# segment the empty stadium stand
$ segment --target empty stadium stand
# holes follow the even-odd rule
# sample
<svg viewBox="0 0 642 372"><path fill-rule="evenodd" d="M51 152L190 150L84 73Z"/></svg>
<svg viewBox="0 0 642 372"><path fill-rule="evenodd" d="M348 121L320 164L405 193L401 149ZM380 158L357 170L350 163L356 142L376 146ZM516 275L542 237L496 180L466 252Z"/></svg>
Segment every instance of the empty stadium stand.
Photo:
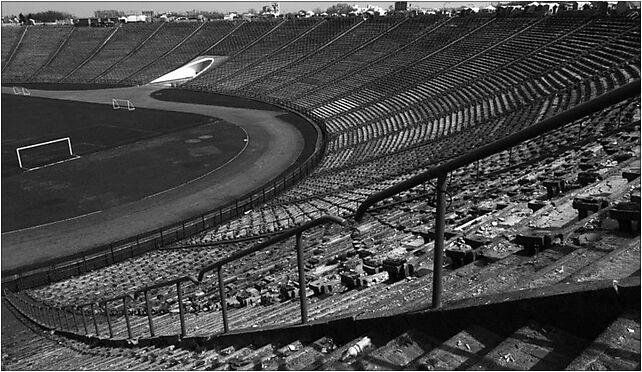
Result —
<svg viewBox="0 0 642 372"><path fill-rule="evenodd" d="M8 369L339 369L525 369L613 369L640 370L640 95L622 97L587 115L562 122L554 130L538 133L441 175L444 192L430 180L381 199L362 214L365 199L547 121L562 117L623 87L640 86L640 18L567 12L543 17L528 15L504 17L495 15L289 19L129 25L100 29L47 26L14 27L2 34L2 80L8 82L143 85L201 55L225 57L225 61L179 88L239 96L276 104L302 114L322 127L326 146L320 162L308 176L240 215L197 234L141 255L115 260L113 251L102 266L70 275L46 271L48 285L31 287L14 278L3 283L3 306L12 310L3 323L28 325L11 339L1 364ZM261 247L281 235L329 214L341 222L310 227L291 238ZM445 201L445 230L435 219ZM263 248L240 255L250 246ZM434 281L442 284L435 298Z"/></svg>

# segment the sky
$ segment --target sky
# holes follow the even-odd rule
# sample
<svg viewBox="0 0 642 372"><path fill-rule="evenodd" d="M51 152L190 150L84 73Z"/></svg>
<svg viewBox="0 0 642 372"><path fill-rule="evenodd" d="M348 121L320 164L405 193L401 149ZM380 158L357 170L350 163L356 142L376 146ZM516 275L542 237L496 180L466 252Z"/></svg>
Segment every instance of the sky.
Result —
<svg viewBox="0 0 642 372"><path fill-rule="evenodd" d="M2 16L32 13L49 10L63 11L80 18L93 16L94 10L120 10L134 14L139 14L144 10L152 10L156 13L163 13L171 11L201 10L206 11L218 11L224 13L233 12L245 12L250 9L260 10L265 5L272 4L271 0L264 1L2 1L1 6ZM286 12L297 11L302 9L311 10L318 8L325 10L332 5L341 2L358 5L363 8L368 4L376 5L386 9L395 1L365 1L337 0L335 1L280 1L281 11ZM477 2L469 1L456 1L452 2L436 1L408 1L408 3L416 6L437 8L445 6L454 7L474 4L479 7L489 5L490 1Z"/></svg>

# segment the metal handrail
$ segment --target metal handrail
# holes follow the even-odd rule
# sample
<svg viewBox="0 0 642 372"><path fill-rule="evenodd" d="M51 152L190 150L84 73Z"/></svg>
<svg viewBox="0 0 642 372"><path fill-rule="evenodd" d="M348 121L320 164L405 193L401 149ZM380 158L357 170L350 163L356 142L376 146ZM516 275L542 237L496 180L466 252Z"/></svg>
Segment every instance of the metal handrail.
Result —
<svg viewBox="0 0 642 372"><path fill-rule="evenodd" d="M360 222L369 208L378 202L431 180L437 178L436 190L437 198L435 218L435 231L433 281L433 293L432 308L438 308L441 304L441 292L445 221L445 209L446 177L448 173L479 160L509 149L525 141L530 140L548 132L558 129L571 122L604 109L627 99L640 95L640 78L621 87L608 92L522 130L476 149L428 170L370 196L358 207L355 216L355 221Z"/></svg>
<svg viewBox="0 0 642 372"><path fill-rule="evenodd" d="M226 264L239 259L256 252L266 247L289 238L313 227L329 223L335 223L341 225L345 225L346 222L343 218L334 216L327 215L308 222L300 226L289 229L278 235L263 242L257 244L247 249L237 252L226 258L220 260L201 269L198 276L198 281L201 282L205 274Z"/></svg>
<svg viewBox="0 0 642 372"><path fill-rule="evenodd" d="M205 274L210 271L216 269L218 276L219 290L224 333L229 331L227 316L227 306L222 268L226 264L232 262L296 235L296 244L299 281L299 293L301 308L301 321L304 325L308 320L307 314L308 310L307 302L302 237L303 232L316 226L333 223L344 226L346 222L343 218L327 215L288 230L277 236L234 254L200 270L198 277L190 276L184 276L146 286L129 293L107 298L100 299L79 305L75 304L60 307L50 306L34 301L24 301L5 288L4 293L13 306L36 323L54 329L66 329L74 333L88 335L91 324L86 320L87 310L89 310L96 335L100 334L96 316L96 305L104 309L110 339L114 336L109 305L113 302L122 302L122 310L125 320L128 338L133 339L133 332L129 312L130 308L129 303L138 298L139 294L143 293L148 321L150 337L155 337L154 321L151 311L149 292L155 289L176 285L180 325L180 336L184 338L187 334L183 298L182 283L190 282L196 285L201 285ZM67 313L71 314L72 322L67 317Z"/></svg>
<svg viewBox="0 0 642 372"><path fill-rule="evenodd" d="M440 175L447 173L510 148L547 132L560 128L568 123L640 94L640 78L621 87L608 92L563 112L510 135L466 153L454 159L441 164L370 196L358 207L355 216L357 222L361 221L368 209L373 205L380 201L436 178Z"/></svg>
<svg viewBox="0 0 642 372"><path fill-rule="evenodd" d="M228 332L229 328L227 316L227 305L223 275L222 271L223 265L234 261L261 250L267 247L296 235L297 262L299 278L299 292L301 311L301 323L304 324L308 322L308 310L306 292L306 285L304 271L304 261L303 252L302 233L310 228L329 223L335 223L343 226L346 222L343 218L326 215L297 227L292 228L277 236L257 244L252 247L236 253L204 268L199 272L198 281L201 282L205 274L210 271L216 269L217 271L219 293L224 330L224 334Z"/></svg>

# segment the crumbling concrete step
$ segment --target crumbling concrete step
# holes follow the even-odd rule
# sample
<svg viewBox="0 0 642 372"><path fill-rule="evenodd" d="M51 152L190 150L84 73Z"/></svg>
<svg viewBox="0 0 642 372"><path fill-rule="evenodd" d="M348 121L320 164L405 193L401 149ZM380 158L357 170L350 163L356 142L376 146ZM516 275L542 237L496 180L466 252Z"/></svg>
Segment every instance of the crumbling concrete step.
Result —
<svg viewBox="0 0 642 372"><path fill-rule="evenodd" d="M640 313L638 309L637 311L628 311L623 314L611 324L578 356L566 367L566 370L639 370L641 357L640 350Z"/></svg>
<svg viewBox="0 0 642 372"><path fill-rule="evenodd" d="M555 284L563 280L573 274L587 265L604 256L607 252L598 249L586 248L579 248L565 256L543 269L537 272L532 276L525 278L514 286L512 289L517 290L529 288L536 288Z"/></svg>
<svg viewBox="0 0 642 372"><path fill-rule="evenodd" d="M544 327L531 323L520 328L486 355L482 360L472 366L469 370L495 370L499 369L526 370L555 370L565 367L589 342L559 329Z"/></svg>
<svg viewBox="0 0 642 372"><path fill-rule="evenodd" d="M440 344L440 341L416 329L412 329L391 340L383 346L369 353L367 353L354 364L363 370L397 370L406 367L414 360Z"/></svg>
<svg viewBox="0 0 642 372"><path fill-rule="evenodd" d="M245 363L237 368L237 370L249 370L262 369L262 362L274 356L275 350L274 346L271 344L267 344L255 350L251 353L245 356L244 361Z"/></svg>
<svg viewBox="0 0 642 372"><path fill-rule="evenodd" d="M617 249L579 271L565 280L565 282L577 282L606 279L616 279L628 277L633 273L640 269L640 235L632 240L628 240L627 244Z"/></svg>
<svg viewBox="0 0 642 372"><path fill-rule="evenodd" d="M219 357L217 361L213 364L214 370L228 370L230 366L234 366L234 367L242 365L247 364L246 357L253 353L256 349L252 345L248 345L230 353L230 354Z"/></svg>
<svg viewBox="0 0 642 372"><path fill-rule="evenodd" d="M318 360L306 367L305 370L358 370L359 368L355 364L356 358L349 358L345 357L348 350L358 344L364 345L364 340L367 336L369 339L368 346L360 350L358 356L371 351L377 347L376 343L379 340L372 340L369 336L363 335L350 341L339 347L332 352L322 357ZM386 341L380 343L382 344Z"/></svg>
<svg viewBox="0 0 642 372"><path fill-rule="evenodd" d="M541 252L537 255L531 257L527 256L515 255L490 265L483 271L479 275L477 284L470 287L464 291L452 294L449 299L456 300L468 297L475 296L485 295L502 291L510 287L523 278L533 274L538 270L549 265L563 257L569 252L569 248L562 246L555 246Z"/></svg>
<svg viewBox="0 0 642 372"><path fill-rule="evenodd" d="M325 337L323 338L284 358L284 369L289 370L302 370L306 367L314 364L326 355L332 352L336 347L332 339Z"/></svg>
<svg viewBox="0 0 642 372"><path fill-rule="evenodd" d="M431 351L420 357L410 364L409 369L416 370L461 370L471 366L479 361L483 355L499 344L504 338L487 329L479 326L471 326L452 337Z"/></svg>

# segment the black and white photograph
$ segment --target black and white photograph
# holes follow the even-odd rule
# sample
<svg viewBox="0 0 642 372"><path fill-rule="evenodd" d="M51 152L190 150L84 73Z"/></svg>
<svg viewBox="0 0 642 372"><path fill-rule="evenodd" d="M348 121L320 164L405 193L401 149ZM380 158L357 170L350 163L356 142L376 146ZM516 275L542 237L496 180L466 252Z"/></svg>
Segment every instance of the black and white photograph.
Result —
<svg viewBox="0 0 642 372"><path fill-rule="evenodd" d="M1 302L0 369L9 371L162 370L640 370L641 278L640 202L641 2L635 1L1 1L1 171L0 202Z"/></svg>

